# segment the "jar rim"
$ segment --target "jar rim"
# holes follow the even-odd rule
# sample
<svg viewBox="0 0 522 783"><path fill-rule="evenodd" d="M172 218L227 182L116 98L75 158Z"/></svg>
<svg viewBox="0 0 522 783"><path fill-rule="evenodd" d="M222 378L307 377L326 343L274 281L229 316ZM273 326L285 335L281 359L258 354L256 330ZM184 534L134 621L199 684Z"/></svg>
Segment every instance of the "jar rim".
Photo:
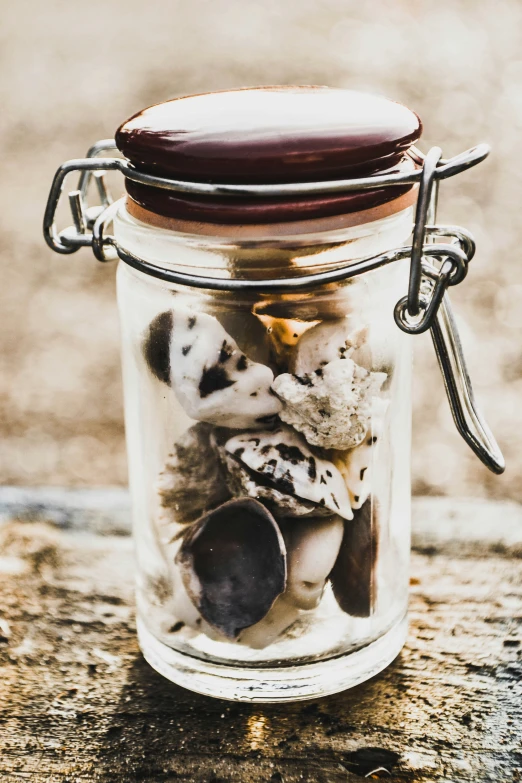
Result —
<svg viewBox="0 0 522 783"><path fill-rule="evenodd" d="M387 203L354 212L331 216L270 223L248 224L218 223L203 221L181 219L161 215L145 208L139 204L128 194L124 200L125 210L132 219L145 226L189 237L231 241L235 244L239 243L284 238L290 239L294 237L306 240L306 237L314 236L314 243L321 242L320 235L324 235L323 240L328 243L332 241L332 233L353 233L354 228L368 226L368 232L379 231L378 223L389 219L413 206L417 200L418 188L416 184L407 192Z"/></svg>

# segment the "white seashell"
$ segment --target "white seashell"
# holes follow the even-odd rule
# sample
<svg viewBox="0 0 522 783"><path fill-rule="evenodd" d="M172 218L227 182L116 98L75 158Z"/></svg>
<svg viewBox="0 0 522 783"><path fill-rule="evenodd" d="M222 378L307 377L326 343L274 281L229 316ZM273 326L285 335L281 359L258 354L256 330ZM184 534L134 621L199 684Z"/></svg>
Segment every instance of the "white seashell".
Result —
<svg viewBox="0 0 522 783"><path fill-rule="evenodd" d="M291 367L293 373L301 376L314 372L335 360L350 358L354 351L366 342L368 330L365 326L354 331L348 318L331 321L324 321L314 326L303 334L297 345Z"/></svg>
<svg viewBox="0 0 522 783"><path fill-rule="evenodd" d="M294 520L285 524L282 530L287 550L287 585L283 596L284 600L303 610L314 609L320 602L327 579L335 564L344 532L344 522L339 516L326 519L309 519Z"/></svg>
<svg viewBox="0 0 522 783"><path fill-rule="evenodd" d="M346 487L343 478L332 462L314 455L301 435L284 425L273 431L249 432L238 434L226 442L225 447L226 452L239 462L260 485L272 487L284 495L288 495L313 503L347 519L352 519L353 516Z"/></svg>
<svg viewBox="0 0 522 783"><path fill-rule="evenodd" d="M163 522L185 524L194 521L207 511L215 507L230 497L221 469L221 465L215 450L210 442L210 436L213 431L211 425L201 422L188 429L177 441L172 452L168 457L163 470L157 480L156 487L163 510L161 517Z"/></svg>
<svg viewBox="0 0 522 783"><path fill-rule="evenodd" d="M380 442L384 427L385 415L389 405L389 401L375 396L372 401L371 414L371 426L363 442L355 448L337 454L331 459L344 478L349 494L352 509L360 509L370 495L372 487L372 477L373 461Z"/></svg>
<svg viewBox="0 0 522 783"><path fill-rule="evenodd" d="M241 633L237 642L255 649L262 649L277 642L282 635L293 625L300 615L300 610L312 610L320 603L326 581L336 561L344 533L344 521L338 517L321 520L303 520L288 522L284 529L284 537L287 544L287 586L284 593L278 598L265 618Z"/></svg>
<svg viewBox="0 0 522 783"><path fill-rule="evenodd" d="M283 594L276 601L266 616L259 622L243 631L237 640L240 644L256 649L263 649L279 640L277 639L296 621L299 616L299 609L293 604L288 602Z"/></svg>
<svg viewBox="0 0 522 783"><path fill-rule="evenodd" d="M313 373L302 376L287 374L280 375L274 380L273 389L284 405L279 418L302 432L309 444L341 450L355 447L362 442L368 430L372 397L380 388L387 377L385 373L373 373L366 370L348 358L334 360Z"/></svg>

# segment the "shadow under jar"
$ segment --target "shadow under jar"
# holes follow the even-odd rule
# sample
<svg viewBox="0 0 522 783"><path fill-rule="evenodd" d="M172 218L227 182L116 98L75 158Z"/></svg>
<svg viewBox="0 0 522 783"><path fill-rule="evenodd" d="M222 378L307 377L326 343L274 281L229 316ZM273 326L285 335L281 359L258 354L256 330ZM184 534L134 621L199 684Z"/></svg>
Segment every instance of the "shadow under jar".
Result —
<svg viewBox="0 0 522 783"><path fill-rule="evenodd" d="M340 691L375 675L394 659L405 642L410 538L410 339L394 325L393 308L408 286L408 260L341 281L289 293L197 289L157 280L121 263L117 274L122 333L126 424L138 570L137 595L139 640L146 659L164 676L192 690L222 698L253 701L280 701L311 698ZM121 151L139 170L161 176L203 181L266 183L323 180L414 169L407 152L422 130L416 114L380 97L323 88L263 88L189 97L152 107L123 123L115 139ZM115 240L129 253L160 267L218 278L285 279L329 269L406 244L411 232L416 188L410 185L341 194L265 199L196 198L126 180L127 196L114 219Z"/></svg>

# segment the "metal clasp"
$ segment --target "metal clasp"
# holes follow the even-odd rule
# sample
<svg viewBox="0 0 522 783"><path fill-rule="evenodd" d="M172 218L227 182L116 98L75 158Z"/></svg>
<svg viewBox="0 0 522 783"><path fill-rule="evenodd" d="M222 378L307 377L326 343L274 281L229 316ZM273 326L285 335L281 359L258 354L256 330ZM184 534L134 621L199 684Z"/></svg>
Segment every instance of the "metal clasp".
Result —
<svg viewBox="0 0 522 783"><path fill-rule="evenodd" d="M437 167L441 157L441 148L433 147L424 158L417 204L412 246L408 295L397 303L394 314L399 328L414 335L430 329L454 421L458 431L479 459L494 473L501 474L505 469L505 460L499 447L477 406L458 331L446 289L461 282L467 274L469 264L475 253L475 243L470 233L459 227L427 225L428 219L435 224L438 196ZM451 243L460 249L460 263L457 256L451 258L443 253L438 257L439 267L427 264L426 256L431 242L436 251L441 246L436 244L436 238L451 238Z"/></svg>
<svg viewBox="0 0 522 783"><path fill-rule="evenodd" d="M442 159L440 148L434 147L425 156L414 147L408 153L418 166L413 172L393 173L349 180L268 185L233 185L190 182L162 178L138 172L129 161L121 158L98 158L103 153L117 149L114 140L102 140L91 147L86 158L67 162L58 169L52 184L45 212L43 229L46 242L57 253L70 254L82 247L91 246L97 259L103 262L117 258L144 273L172 283L213 290L275 292L293 292L347 279L407 257L411 258L408 292L397 304L394 311L395 320L400 329L409 334L419 334L430 329L455 424L461 435L481 461L493 472L499 474L505 470L504 458L494 438L477 408L447 290L464 279L475 251L475 243L470 233L461 227L436 225L436 214L439 182L479 163L489 155L489 146L481 144L447 160ZM287 279L248 280L214 278L180 272L149 263L127 252L107 230L119 207L107 190L104 173L112 170L121 172L126 178L151 186L184 193L225 197L266 197L355 191L402 184L419 184L412 244L377 256L367 257L335 269ZM59 233L56 228L55 217L66 176L74 172L80 172L78 188L68 194L73 225ZM89 207L87 203L88 184L94 176L101 204Z"/></svg>

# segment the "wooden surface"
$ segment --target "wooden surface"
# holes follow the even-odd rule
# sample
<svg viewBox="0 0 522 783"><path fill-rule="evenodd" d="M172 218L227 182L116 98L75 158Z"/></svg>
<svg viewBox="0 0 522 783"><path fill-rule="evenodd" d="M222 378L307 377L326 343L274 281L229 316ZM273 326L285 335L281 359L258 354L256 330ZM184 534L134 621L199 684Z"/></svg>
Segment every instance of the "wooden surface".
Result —
<svg viewBox="0 0 522 783"><path fill-rule="evenodd" d="M0 781L69 782L90 781L159 783L163 781L326 783L362 780L371 773L391 781L522 781L521 727L522 723L522 511L517 505L426 499L416 501L409 639L401 655L383 674L348 692L312 702L284 705L239 705L194 695L161 679L141 658L134 631L131 540L128 534L128 499L123 491L89 492L31 491L0 489Z"/></svg>

